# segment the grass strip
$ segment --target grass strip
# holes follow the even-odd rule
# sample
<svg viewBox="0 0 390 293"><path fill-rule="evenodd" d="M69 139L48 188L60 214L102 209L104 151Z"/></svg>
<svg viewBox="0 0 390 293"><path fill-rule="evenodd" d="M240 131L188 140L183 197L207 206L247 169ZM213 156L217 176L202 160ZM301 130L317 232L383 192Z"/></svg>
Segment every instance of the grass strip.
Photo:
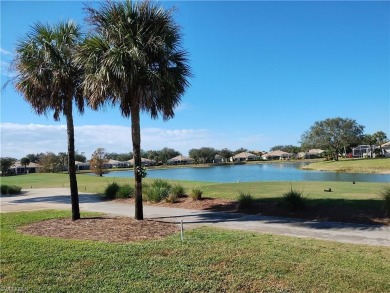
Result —
<svg viewBox="0 0 390 293"><path fill-rule="evenodd" d="M390 271L390 250L386 247L374 247L321 241L206 228L186 231L184 244L177 234L161 240L124 244L114 244L99 242L60 239L23 235L15 231L19 226L40 220L70 216L69 212L53 211L30 212L1 214L1 291L17 290L31 292L222 292L390 292L390 284L388 278Z"/></svg>

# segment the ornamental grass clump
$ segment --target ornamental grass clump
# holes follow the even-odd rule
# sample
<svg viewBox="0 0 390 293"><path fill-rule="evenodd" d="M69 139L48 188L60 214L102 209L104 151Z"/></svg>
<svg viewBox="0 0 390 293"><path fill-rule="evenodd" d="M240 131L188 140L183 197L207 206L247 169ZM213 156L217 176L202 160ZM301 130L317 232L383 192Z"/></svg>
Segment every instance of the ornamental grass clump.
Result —
<svg viewBox="0 0 390 293"><path fill-rule="evenodd" d="M381 199L382 197L383 203L382 211L384 211L384 215L385 217L389 216L390 212L390 185L386 185L383 190L380 194Z"/></svg>
<svg viewBox="0 0 390 293"><path fill-rule="evenodd" d="M238 197L238 208L241 210L249 209L253 206L254 202L254 199L250 193L246 193L240 192L239 196Z"/></svg>
<svg viewBox="0 0 390 293"><path fill-rule="evenodd" d="M172 194L179 198L185 196L185 190L183 186L178 184L175 184L171 189L171 194Z"/></svg>
<svg viewBox="0 0 390 293"><path fill-rule="evenodd" d="M297 191L292 189L292 187L291 186L291 190L283 195L283 199L286 204L289 208L290 209L294 211L297 210L301 210L305 208L306 206L305 197L303 196L303 192Z"/></svg>
<svg viewBox="0 0 390 293"><path fill-rule="evenodd" d="M184 187L178 184L175 185L170 188L170 192L167 198L166 197L166 201L170 203L174 203L178 201L178 198L186 196L185 195L185 191Z"/></svg>
<svg viewBox="0 0 390 293"><path fill-rule="evenodd" d="M129 198L133 197L135 192L135 188L129 184L125 184L121 186L120 187L118 191L117 190L116 198Z"/></svg>
<svg viewBox="0 0 390 293"><path fill-rule="evenodd" d="M120 187L116 182L111 182L113 183L108 184L105 189L104 194L107 199L115 199L118 191L119 191Z"/></svg>
<svg viewBox="0 0 390 293"><path fill-rule="evenodd" d="M200 188L193 188L191 191L190 195L192 199L196 201L196 200L200 200L202 198L203 192Z"/></svg>
<svg viewBox="0 0 390 293"><path fill-rule="evenodd" d="M145 188L145 192L146 198L148 201L155 202L159 202L167 198L169 194L171 189L171 185L166 181L161 179L155 179L150 185Z"/></svg>

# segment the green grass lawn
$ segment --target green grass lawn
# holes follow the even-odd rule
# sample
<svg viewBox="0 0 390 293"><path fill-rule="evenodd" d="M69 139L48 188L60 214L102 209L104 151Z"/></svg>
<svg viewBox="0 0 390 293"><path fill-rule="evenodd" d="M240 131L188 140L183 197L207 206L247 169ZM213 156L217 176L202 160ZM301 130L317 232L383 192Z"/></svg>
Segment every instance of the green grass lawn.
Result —
<svg viewBox="0 0 390 293"><path fill-rule="evenodd" d="M359 200L375 200L379 199L379 194L386 183L357 182L355 185L350 182L316 182L312 181L298 182L256 182L222 183L199 182L187 181L168 181L173 184L177 183L182 185L188 192L195 187L200 187L204 192L204 196L209 197L232 199L237 199L239 192L249 193L256 198L276 198L281 196L292 188L300 191L310 199L332 199ZM36 188L63 187L69 187L69 179L67 174L38 173L24 175L5 177L1 177L2 184L15 185L21 186L25 189ZM102 193L108 184L115 181L119 184L123 184L128 183L133 184L133 178L113 178L92 176L84 174L78 174L77 177L79 191L83 192ZM326 188L331 188L333 192L327 193L323 193ZM147 178L143 181L147 183L153 180Z"/></svg>
<svg viewBox="0 0 390 293"><path fill-rule="evenodd" d="M304 169L344 172L355 173L390 173L390 158L378 158L374 159L368 158L362 159L341 159L338 161L323 161L312 163L304 167Z"/></svg>
<svg viewBox="0 0 390 293"><path fill-rule="evenodd" d="M23 235L15 231L19 226L44 219L70 216L69 212L50 211L1 214L1 291L17 292L390 292L390 249L386 247L374 247L259 234L203 228L190 231L186 231L184 244L177 234L161 240L143 242L128 244L112 244L100 242L69 240Z"/></svg>

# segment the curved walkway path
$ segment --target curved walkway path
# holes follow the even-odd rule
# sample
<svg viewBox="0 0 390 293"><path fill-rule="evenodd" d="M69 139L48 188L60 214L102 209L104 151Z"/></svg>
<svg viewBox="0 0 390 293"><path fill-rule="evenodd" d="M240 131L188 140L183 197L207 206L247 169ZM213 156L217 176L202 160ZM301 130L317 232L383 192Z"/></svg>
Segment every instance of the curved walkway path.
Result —
<svg viewBox="0 0 390 293"><path fill-rule="evenodd" d="M179 223L183 221L184 227L193 227L206 225L215 227L289 236L327 240L360 244L390 246L390 226L367 225L343 223L309 221L287 218L281 218L233 213L228 213L152 206L144 206L144 218ZM48 209L70 209L70 191L66 188L48 188L46 189L39 189L23 190L23 195L1 197L1 212L26 211ZM127 204L105 201L93 194L79 193L80 211L94 211L119 216L134 216L134 206Z"/></svg>

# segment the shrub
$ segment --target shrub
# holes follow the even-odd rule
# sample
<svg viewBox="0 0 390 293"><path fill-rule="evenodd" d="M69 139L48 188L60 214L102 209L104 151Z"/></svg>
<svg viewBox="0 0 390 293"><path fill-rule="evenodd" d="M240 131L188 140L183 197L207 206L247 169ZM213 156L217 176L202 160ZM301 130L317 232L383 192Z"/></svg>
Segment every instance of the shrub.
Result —
<svg viewBox="0 0 390 293"><path fill-rule="evenodd" d="M292 187L291 186L291 190L283 195L283 197L284 201L291 210L300 210L305 208L306 206L305 199L303 195L303 192L300 192L292 189Z"/></svg>
<svg viewBox="0 0 390 293"><path fill-rule="evenodd" d="M1 194L5 195L7 194L11 195L15 194L19 194L21 191L22 187L14 185L1 185Z"/></svg>
<svg viewBox="0 0 390 293"><path fill-rule="evenodd" d="M386 185L384 189L380 194L380 195L383 200L384 201L382 210L384 211L384 215L386 218L389 214L390 210L390 185Z"/></svg>
<svg viewBox="0 0 390 293"><path fill-rule="evenodd" d="M199 188L194 188L191 190L191 194L190 195L193 200L200 200L202 197L203 191Z"/></svg>
<svg viewBox="0 0 390 293"><path fill-rule="evenodd" d="M250 193L244 193L240 192L238 199L238 208L241 209L248 209L252 207L254 203L254 200Z"/></svg>
<svg viewBox="0 0 390 293"><path fill-rule="evenodd" d="M127 184L120 186L120 187L116 194L116 198L129 198L134 196L135 188L129 184Z"/></svg>
<svg viewBox="0 0 390 293"><path fill-rule="evenodd" d="M120 187L116 182L111 182L113 183L108 184L105 190L104 195L105 195L107 199L115 199L116 197L116 195Z"/></svg>
<svg viewBox="0 0 390 293"><path fill-rule="evenodd" d="M184 187L178 184L174 185L171 189L171 194L175 195L177 198L182 197L185 195L185 191Z"/></svg>
<svg viewBox="0 0 390 293"><path fill-rule="evenodd" d="M8 185L1 185L0 189L1 187L1 193L2 195L6 195L8 192Z"/></svg>
<svg viewBox="0 0 390 293"><path fill-rule="evenodd" d="M145 189L146 199L149 201L155 202L159 202L162 200L167 198L169 194L171 187L171 186L167 181L160 179L156 179Z"/></svg>

